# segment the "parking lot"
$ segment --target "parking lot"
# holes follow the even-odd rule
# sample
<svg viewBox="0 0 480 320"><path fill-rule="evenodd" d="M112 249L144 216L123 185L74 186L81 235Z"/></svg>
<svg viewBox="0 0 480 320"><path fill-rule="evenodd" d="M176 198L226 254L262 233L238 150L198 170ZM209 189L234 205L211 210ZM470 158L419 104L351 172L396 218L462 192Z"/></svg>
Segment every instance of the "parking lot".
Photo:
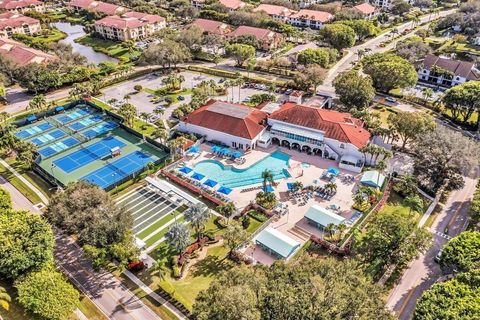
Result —
<svg viewBox="0 0 480 320"><path fill-rule="evenodd" d="M117 200L118 204L130 212L134 220L134 225L133 229L136 237L145 242L147 248L153 245L163 238L169 227L176 220L180 222L184 221L183 213L187 208L181 198L176 197L172 197L153 189L148 186L142 186L128 193Z"/></svg>
<svg viewBox="0 0 480 320"><path fill-rule="evenodd" d="M134 89L134 85L140 85L144 88L155 90L165 85L162 82L165 77L153 73L109 87L103 90L100 99L107 101L111 99L115 99L121 103L124 101L124 97L128 94L130 96L129 103L133 104L137 109L139 113L143 112L152 113L155 108L162 105L151 101L154 95L144 91L137 93ZM216 97L214 98L237 102L243 102L246 98L255 94L266 93L267 91L254 88L242 88L235 87L227 89L228 95ZM193 72L185 71L180 73L186 80L182 83L182 88L187 89L195 88L200 82L212 80L218 83L222 81L221 77L212 76ZM166 108L164 114L160 117L164 119L169 119L173 110L182 103L190 103L191 95L184 95L184 100L173 103L170 107ZM275 94L280 101L287 99L287 96L283 94Z"/></svg>

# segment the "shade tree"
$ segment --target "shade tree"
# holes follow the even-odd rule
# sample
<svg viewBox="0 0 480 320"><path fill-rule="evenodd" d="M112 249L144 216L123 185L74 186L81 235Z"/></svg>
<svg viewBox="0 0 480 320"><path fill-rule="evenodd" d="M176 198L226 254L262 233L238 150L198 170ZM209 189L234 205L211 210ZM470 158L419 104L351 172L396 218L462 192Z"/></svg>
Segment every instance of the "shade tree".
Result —
<svg viewBox="0 0 480 320"><path fill-rule="evenodd" d="M319 32L320 36L322 40L330 45L335 49L340 50L351 47L355 44L356 38L356 34L353 28L343 24L335 23L333 24L328 24L323 27Z"/></svg>
<svg viewBox="0 0 480 320"><path fill-rule="evenodd" d="M371 78L367 76L362 76L355 70L345 72L340 74L335 78L333 83L335 91L343 105L344 105L349 109L353 108L360 109L364 109L369 106L375 95L375 90L373 87Z"/></svg>
<svg viewBox="0 0 480 320"><path fill-rule="evenodd" d="M465 231L453 238L443 247L440 259L440 264L443 268L451 271L462 272L468 271L476 269L480 269L480 232L472 231Z"/></svg>

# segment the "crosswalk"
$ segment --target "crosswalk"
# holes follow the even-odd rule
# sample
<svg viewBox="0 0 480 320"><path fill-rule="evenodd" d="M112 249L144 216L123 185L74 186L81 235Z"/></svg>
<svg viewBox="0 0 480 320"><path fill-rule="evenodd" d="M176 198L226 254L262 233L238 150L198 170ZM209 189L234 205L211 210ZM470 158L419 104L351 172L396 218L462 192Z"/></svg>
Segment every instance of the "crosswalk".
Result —
<svg viewBox="0 0 480 320"><path fill-rule="evenodd" d="M429 230L431 233L441 237L447 240L453 239L452 238L452 237L446 234L435 230L431 228L429 228Z"/></svg>

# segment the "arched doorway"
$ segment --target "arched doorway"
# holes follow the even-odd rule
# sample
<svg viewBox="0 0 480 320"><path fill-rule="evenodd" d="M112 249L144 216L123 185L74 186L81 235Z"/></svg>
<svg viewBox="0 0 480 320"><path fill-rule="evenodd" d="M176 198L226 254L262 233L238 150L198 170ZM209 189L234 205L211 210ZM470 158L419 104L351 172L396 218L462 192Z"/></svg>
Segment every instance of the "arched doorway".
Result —
<svg viewBox="0 0 480 320"><path fill-rule="evenodd" d="M305 145L303 146L302 147L302 151L308 153L306 154L311 154L311 147L310 147L306 145Z"/></svg>
<svg viewBox="0 0 480 320"><path fill-rule="evenodd" d="M281 145L283 147L285 147L290 149L291 147L290 142L286 140L282 140Z"/></svg>
<svg viewBox="0 0 480 320"><path fill-rule="evenodd" d="M271 140L272 145L280 145L280 140L278 138L274 137L271 139Z"/></svg>
<svg viewBox="0 0 480 320"><path fill-rule="evenodd" d="M312 151L314 155L320 155L318 156L322 157L323 153L321 149L317 148L314 148Z"/></svg>
<svg viewBox="0 0 480 320"><path fill-rule="evenodd" d="M291 148L296 150L301 151L301 146L297 143L292 143L291 146Z"/></svg>

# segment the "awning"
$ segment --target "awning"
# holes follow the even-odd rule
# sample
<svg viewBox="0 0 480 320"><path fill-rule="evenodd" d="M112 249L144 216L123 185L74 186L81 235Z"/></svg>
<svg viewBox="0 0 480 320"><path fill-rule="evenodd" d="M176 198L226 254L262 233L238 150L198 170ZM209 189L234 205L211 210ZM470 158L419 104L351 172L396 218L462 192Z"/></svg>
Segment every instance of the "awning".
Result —
<svg viewBox="0 0 480 320"><path fill-rule="evenodd" d="M321 207L318 205L312 205L307 211L305 215L305 217L324 227L331 223L337 226L343 222L346 219L325 208Z"/></svg>
<svg viewBox="0 0 480 320"><path fill-rule="evenodd" d="M193 146L191 147L186 151L189 153L198 153L200 150L201 149L197 146Z"/></svg>
<svg viewBox="0 0 480 320"><path fill-rule="evenodd" d="M354 165L356 165L360 159L354 156L350 155L344 155L343 157L342 155L340 162L344 162L351 163Z"/></svg>
<svg viewBox="0 0 480 320"><path fill-rule="evenodd" d="M183 174L187 174L193 171L192 169L186 166L185 166L181 168L180 167L179 172L185 173Z"/></svg>
<svg viewBox="0 0 480 320"><path fill-rule="evenodd" d="M197 173L195 172L192 176L192 178L199 181L204 179L205 177L205 176L199 173Z"/></svg>
<svg viewBox="0 0 480 320"><path fill-rule="evenodd" d="M322 141L324 140L324 136L322 133L305 128L301 128L293 127L289 125L280 123L274 123L271 128L271 130L275 130L300 136L304 136L303 137L317 140Z"/></svg>
<svg viewBox="0 0 480 320"><path fill-rule="evenodd" d="M232 157L237 158L241 157L243 154L243 153L239 151L235 151L232 155Z"/></svg>
<svg viewBox="0 0 480 320"><path fill-rule="evenodd" d="M289 190L293 190L295 188L295 184L290 182L288 183L287 184L287 189Z"/></svg>
<svg viewBox="0 0 480 320"><path fill-rule="evenodd" d="M266 227L262 232L260 232L255 241L260 244L271 250L279 255L284 258L288 258L300 245L300 243L289 237L277 230L270 227Z"/></svg>
<svg viewBox="0 0 480 320"><path fill-rule="evenodd" d="M218 183L216 181L209 179L207 180L203 183L203 184L207 186L212 188L216 186Z"/></svg>
<svg viewBox="0 0 480 320"><path fill-rule="evenodd" d="M217 192L227 195L231 193L232 191L233 190L227 187L221 186L217 191Z"/></svg>
<svg viewBox="0 0 480 320"><path fill-rule="evenodd" d="M340 169L333 167L329 167L327 170L327 172L331 174L336 176L340 173Z"/></svg>
<svg viewBox="0 0 480 320"><path fill-rule="evenodd" d="M263 191L268 193L269 192L274 192L274 188L270 185L267 185L264 189L263 187Z"/></svg>

